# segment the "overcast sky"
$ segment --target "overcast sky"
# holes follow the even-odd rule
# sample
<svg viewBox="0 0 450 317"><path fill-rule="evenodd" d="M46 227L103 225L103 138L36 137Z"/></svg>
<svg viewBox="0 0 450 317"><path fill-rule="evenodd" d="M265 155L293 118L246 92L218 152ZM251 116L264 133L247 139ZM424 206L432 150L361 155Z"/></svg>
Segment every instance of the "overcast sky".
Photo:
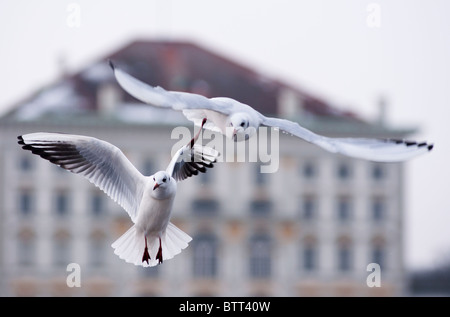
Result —
<svg viewBox="0 0 450 317"><path fill-rule="evenodd" d="M450 257L450 176L448 138L450 134L449 116L450 110L450 1L413 1L313 0L303 1L241 0L213 1L208 0L122 1L2 0L0 4L0 58L2 69L0 73L0 113L35 90L57 80L62 61L69 71L76 71L135 39L156 39L189 40L253 68L269 76L284 80L324 98L337 106L350 109L369 119L377 115L377 99L383 94L389 102L388 114L390 123L396 126L413 126L421 129L413 138L435 142L435 150L429 155L415 159L406 165L405 254L408 267L415 268L431 266Z"/></svg>

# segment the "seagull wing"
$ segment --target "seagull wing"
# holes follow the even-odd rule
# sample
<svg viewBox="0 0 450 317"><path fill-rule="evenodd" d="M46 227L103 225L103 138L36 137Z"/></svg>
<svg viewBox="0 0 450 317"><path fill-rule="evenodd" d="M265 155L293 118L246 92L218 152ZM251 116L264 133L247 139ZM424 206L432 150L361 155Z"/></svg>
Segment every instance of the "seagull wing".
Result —
<svg viewBox="0 0 450 317"><path fill-rule="evenodd" d="M397 162L407 160L424 153L431 151L434 145L424 142L420 143L411 141L392 139L349 138L332 138L318 135L294 122L285 119L271 118L264 117L262 124L267 126L276 127L284 131L317 145L330 152L343 154L352 157L364 159L379 162Z"/></svg>
<svg viewBox="0 0 450 317"><path fill-rule="evenodd" d="M176 181L180 181L192 176L193 175L198 175L199 172L205 173L207 168L212 168L219 154L219 152L211 148L195 144L198 139L201 132L208 120L204 119L203 118L200 129L190 142L178 150L173 157L166 170Z"/></svg>
<svg viewBox="0 0 450 317"><path fill-rule="evenodd" d="M23 149L28 150L37 155L67 170L85 177L102 190L116 202L125 209L134 223L145 187L145 177L133 166L120 149L109 143L92 137L54 133L32 133L24 135L18 137L18 143L21 144Z"/></svg>
<svg viewBox="0 0 450 317"><path fill-rule="evenodd" d="M232 107L222 103L215 102L215 101L198 94L183 92L168 91L158 86L154 87L135 78L116 66L110 61L110 64L114 72L116 79L121 87L131 95L137 99L143 102L154 106L166 108L171 108L178 111L200 109L210 110L225 114L227 115L231 113Z"/></svg>
<svg viewBox="0 0 450 317"><path fill-rule="evenodd" d="M188 144L177 151L167 168L166 172L170 174L176 181L180 181L192 176L193 175L198 175L199 172L204 173L206 172L207 168L212 168L219 154L216 150L209 147L199 145L195 145L191 148Z"/></svg>

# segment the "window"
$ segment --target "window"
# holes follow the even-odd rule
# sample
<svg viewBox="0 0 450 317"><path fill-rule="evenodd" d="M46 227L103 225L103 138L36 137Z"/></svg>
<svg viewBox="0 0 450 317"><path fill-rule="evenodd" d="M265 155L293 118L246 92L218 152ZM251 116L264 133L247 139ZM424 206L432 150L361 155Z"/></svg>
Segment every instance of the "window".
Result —
<svg viewBox="0 0 450 317"><path fill-rule="evenodd" d="M194 270L194 276L198 278L212 278L216 277L217 273L217 244L215 236L211 234L204 234L196 237L193 242L194 264L193 266Z"/></svg>
<svg viewBox="0 0 450 317"><path fill-rule="evenodd" d="M63 191L59 191L61 192L57 192L55 199L55 210L58 216L64 216L68 213L69 209L69 198L67 192Z"/></svg>
<svg viewBox="0 0 450 317"><path fill-rule="evenodd" d="M261 165L259 164L255 164L255 181L256 185L260 185L258 186L265 185L267 182L267 174L261 172Z"/></svg>
<svg viewBox="0 0 450 317"><path fill-rule="evenodd" d="M23 190L19 192L18 204L18 208L20 212L23 216L30 216L34 208L33 203L33 195L31 191L32 190Z"/></svg>
<svg viewBox="0 0 450 317"><path fill-rule="evenodd" d="M146 176L149 176L155 173L153 161L150 159L145 159L142 166L142 174Z"/></svg>
<svg viewBox="0 0 450 317"><path fill-rule="evenodd" d="M347 221L351 219L352 207L352 203L350 198L346 196L341 196L343 197L339 197L338 196L336 210L337 208L337 219L342 222L343 222Z"/></svg>
<svg viewBox="0 0 450 317"><path fill-rule="evenodd" d="M53 248L53 260L55 265L60 266L65 266L72 261L70 261L70 237L69 233L64 230L60 230L55 233L53 239L54 243Z"/></svg>
<svg viewBox="0 0 450 317"><path fill-rule="evenodd" d="M381 164L372 164L371 167L371 178L375 181L379 181L383 180L386 176L387 171L386 170L385 166Z"/></svg>
<svg viewBox="0 0 450 317"><path fill-rule="evenodd" d="M215 215L217 214L219 209L219 204L217 200L211 199L207 198L209 199L197 199L193 201L192 206L193 211L195 214L204 216L207 215Z"/></svg>
<svg viewBox="0 0 450 317"><path fill-rule="evenodd" d="M265 200L255 200L251 202L250 211L251 209L251 215L255 216L264 217L268 216L270 213L272 209L272 205L271 201Z"/></svg>
<svg viewBox="0 0 450 317"><path fill-rule="evenodd" d="M336 250L337 254L336 253L337 259L336 263L337 265L337 270L341 272L347 272L351 270L353 266L352 242L351 238L345 235L338 237Z"/></svg>
<svg viewBox="0 0 450 317"><path fill-rule="evenodd" d="M311 180L315 178L317 175L317 170L316 163L315 165L312 161L308 161L303 164L301 173L302 173L303 178L307 180Z"/></svg>
<svg viewBox="0 0 450 317"><path fill-rule="evenodd" d="M348 180L351 176L351 168L349 164L344 162L342 162L338 164L337 169L337 178L342 181L344 181Z"/></svg>
<svg viewBox="0 0 450 317"><path fill-rule="evenodd" d="M384 237L380 235L377 235L372 238L371 245L371 251L370 249L371 254L369 256L369 261L371 261L371 263L375 263L379 264L381 269L384 270L386 269L386 245L387 245L386 241Z"/></svg>
<svg viewBox="0 0 450 317"><path fill-rule="evenodd" d="M104 208L104 197L103 199L104 194L100 192L93 192L91 195L90 202L91 200L91 210L90 208L92 215L93 215L97 217L103 214Z"/></svg>
<svg viewBox="0 0 450 317"><path fill-rule="evenodd" d="M372 263L376 263L379 264L381 269L384 270L385 268L385 252L383 246L379 245L374 245L372 248L372 256L371 254L372 260L371 258Z"/></svg>
<svg viewBox="0 0 450 317"><path fill-rule="evenodd" d="M21 171L26 172L32 170L33 166L32 161L32 156L26 155L22 155L19 160L18 162L19 164L19 168Z"/></svg>
<svg viewBox="0 0 450 317"><path fill-rule="evenodd" d="M266 278L270 277L271 273L271 248L270 237L265 234L259 234L250 239L250 276L254 278Z"/></svg>
<svg viewBox="0 0 450 317"><path fill-rule="evenodd" d="M315 244L311 244L309 243L304 245L303 249L302 266L305 271L311 272L316 270L318 265L317 254L317 248Z"/></svg>
<svg viewBox="0 0 450 317"><path fill-rule="evenodd" d="M311 195L306 195L308 196L304 196L301 205L301 214L303 219L306 220L311 220L315 218L316 217L317 209L317 201L316 197Z"/></svg>
<svg viewBox="0 0 450 317"><path fill-rule="evenodd" d="M210 185L212 183L211 178L213 174L213 173L210 172L208 171L204 173L200 172L199 171L198 177L199 183L203 185Z"/></svg>
<svg viewBox="0 0 450 317"><path fill-rule="evenodd" d="M380 221L385 217L386 211L386 203L384 198L380 197L373 197L371 203L371 207L372 219L375 221Z"/></svg>
<svg viewBox="0 0 450 317"><path fill-rule="evenodd" d="M343 244L345 245L339 245L337 252L338 252L338 262L337 260L338 266L338 270L342 272L346 272L350 270L352 267L352 257L351 250L349 245Z"/></svg>
<svg viewBox="0 0 450 317"><path fill-rule="evenodd" d="M90 264L95 267L101 267L105 262L105 258L107 255L105 247L106 247L105 234L102 230L94 230L90 235L89 249L90 253L89 258Z"/></svg>

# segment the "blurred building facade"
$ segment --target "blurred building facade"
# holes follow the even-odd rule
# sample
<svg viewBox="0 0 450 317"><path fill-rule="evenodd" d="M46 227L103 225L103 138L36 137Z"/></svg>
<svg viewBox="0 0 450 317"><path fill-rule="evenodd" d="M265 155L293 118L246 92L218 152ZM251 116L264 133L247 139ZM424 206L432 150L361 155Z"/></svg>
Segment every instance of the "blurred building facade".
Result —
<svg viewBox="0 0 450 317"><path fill-rule="evenodd" d="M403 138L414 131L389 127L382 121L370 123L349 112L343 111L287 83L272 79L192 43L154 41L136 41L88 66L78 73L64 77L21 102L0 120L0 296L314 296L395 296L403 294L405 285L403 254L403 189L403 164L380 164L331 154L289 135L280 134L280 166L276 173L260 174L260 163L220 162L205 174L180 182L171 220L194 238L189 247L173 259L153 268L136 267L118 258L110 246L132 224L126 212L84 178L70 173L21 149L17 142L17 135L41 131L89 135L103 139L117 145L145 176L167 167L172 147L179 139L170 136L175 127L183 125L193 131L193 127L180 113L141 105L117 85L107 62L109 58L143 81L172 90L190 91L209 96L227 96L248 104L267 115L289 118L318 133L333 136L388 137ZM381 287L369 287L366 282L369 262L381 265ZM67 287L68 263L78 263L81 269L81 287Z"/></svg>

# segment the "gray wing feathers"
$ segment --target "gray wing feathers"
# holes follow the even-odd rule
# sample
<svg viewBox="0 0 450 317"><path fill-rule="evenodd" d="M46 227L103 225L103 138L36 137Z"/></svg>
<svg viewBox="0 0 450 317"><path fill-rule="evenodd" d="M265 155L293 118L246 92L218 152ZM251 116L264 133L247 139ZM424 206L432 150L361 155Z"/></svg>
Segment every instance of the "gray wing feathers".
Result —
<svg viewBox="0 0 450 317"><path fill-rule="evenodd" d="M191 93L183 92L168 91L158 86L154 87L143 82L125 72L119 68L113 65L114 74L120 86L131 95L142 102L158 107L171 108L180 111L186 109L206 109L228 114L230 111L229 107L223 105L201 95Z"/></svg>
<svg viewBox="0 0 450 317"><path fill-rule="evenodd" d="M345 155L377 162L398 162L407 160L428 152L434 147L426 143L419 143L405 140L387 139L350 138L329 138L329 144L333 145L337 152Z"/></svg>
<svg viewBox="0 0 450 317"><path fill-rule="evenodd" d="M118 148L107 142L95 138L82 136L51 133L33 133L28 135L19 136L19 144L23 144L23 149L28 150L37 155L69 171L83 176L102 190L116 202L125 209L134 222L142 197L144 188L144 176L135 168Z"/></svg>
<svg viewBox="0 0 450 317"><path fill-rule="evenodd" d="M398 162L410 159L421 154L431 151L434 145L424 142L420 143L412 141L389 139L350 138L332 138L323 136L316 134L309 130L302 127L296 123L288 120L273 118L264 118L263 125L277 127L282 130L317 145L330 152L343 154L352 157L364 159L372 161L383 162Z"/></svg>

